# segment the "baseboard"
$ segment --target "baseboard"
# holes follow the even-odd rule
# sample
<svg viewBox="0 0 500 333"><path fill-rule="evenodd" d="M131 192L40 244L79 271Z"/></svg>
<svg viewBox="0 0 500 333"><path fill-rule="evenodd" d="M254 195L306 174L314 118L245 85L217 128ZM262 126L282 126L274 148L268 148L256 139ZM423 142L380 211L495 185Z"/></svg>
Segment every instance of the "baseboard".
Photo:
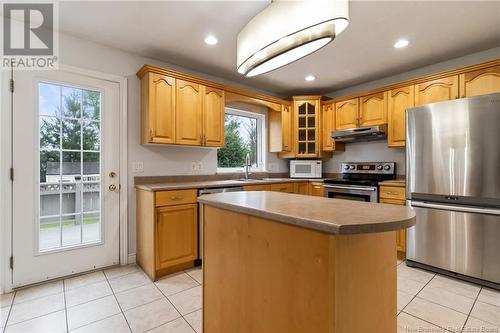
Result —
<svg viewBox="0 0 500 333"><path fill-rule="evenodd" d="M127 264L131 264L136 263L136 255L134 252L133 254L129 254L128 256L128 260Z"/></svg>

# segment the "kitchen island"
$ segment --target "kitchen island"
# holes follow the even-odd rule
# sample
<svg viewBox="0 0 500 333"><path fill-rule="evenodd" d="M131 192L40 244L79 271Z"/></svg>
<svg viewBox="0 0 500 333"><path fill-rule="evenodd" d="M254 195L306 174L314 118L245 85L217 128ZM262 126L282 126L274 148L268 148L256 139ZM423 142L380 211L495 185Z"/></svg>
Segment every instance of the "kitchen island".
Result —
<svg viewBox="0 0 500 333"><path fill-rule="evenodd" d="M396 332L396 273L395 230L411 227L415 223L413 209L399 206L314 197L283 193L262 191L258 192L238 192L213 194L199 197L198 201L203 204L203 245L204 249L203 266L203 333L328 332Z"/></svg>

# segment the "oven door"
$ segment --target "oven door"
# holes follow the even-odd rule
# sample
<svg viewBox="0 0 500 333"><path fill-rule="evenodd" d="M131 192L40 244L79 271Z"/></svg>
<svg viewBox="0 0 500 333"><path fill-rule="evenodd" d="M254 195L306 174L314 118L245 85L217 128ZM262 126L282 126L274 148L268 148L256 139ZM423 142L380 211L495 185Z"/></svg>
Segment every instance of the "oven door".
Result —
<svg viewBox="0 0 500 333"><path fill-rule="evenodd" d="M325 197L331 198L353 200L357 201L374 202L378 202L378 188L374 186L359 186L343 185L325 184L324 187Z"/></svg>

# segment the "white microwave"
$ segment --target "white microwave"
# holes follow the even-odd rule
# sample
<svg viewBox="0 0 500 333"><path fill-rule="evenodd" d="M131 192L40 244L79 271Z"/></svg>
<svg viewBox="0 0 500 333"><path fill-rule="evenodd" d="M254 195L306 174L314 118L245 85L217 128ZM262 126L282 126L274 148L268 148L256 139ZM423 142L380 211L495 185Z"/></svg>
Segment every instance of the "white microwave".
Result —
<svg viewBox="0 0 500 333"><path fill-rule="evenodd" d="M290 160L290 178L322 178L322 160Z"/></svg>

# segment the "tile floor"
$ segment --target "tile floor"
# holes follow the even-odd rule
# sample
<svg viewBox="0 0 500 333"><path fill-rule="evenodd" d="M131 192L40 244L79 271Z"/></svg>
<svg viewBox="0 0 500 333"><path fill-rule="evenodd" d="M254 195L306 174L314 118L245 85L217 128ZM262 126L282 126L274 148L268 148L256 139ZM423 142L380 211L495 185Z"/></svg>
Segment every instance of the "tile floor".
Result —
<svg viewBox="0 0 500 333"><path fill-rule="evenodd" d="M202 274L199 268L168 276L153 284L137 265L130 265L91 273L22 290L8 294L0 295L0 322L3 332L107 332L201 333L201 294ZM398 261L398 303L397 310L398 332L500 332L500 292L418 269L410 268Z"/></svg>

